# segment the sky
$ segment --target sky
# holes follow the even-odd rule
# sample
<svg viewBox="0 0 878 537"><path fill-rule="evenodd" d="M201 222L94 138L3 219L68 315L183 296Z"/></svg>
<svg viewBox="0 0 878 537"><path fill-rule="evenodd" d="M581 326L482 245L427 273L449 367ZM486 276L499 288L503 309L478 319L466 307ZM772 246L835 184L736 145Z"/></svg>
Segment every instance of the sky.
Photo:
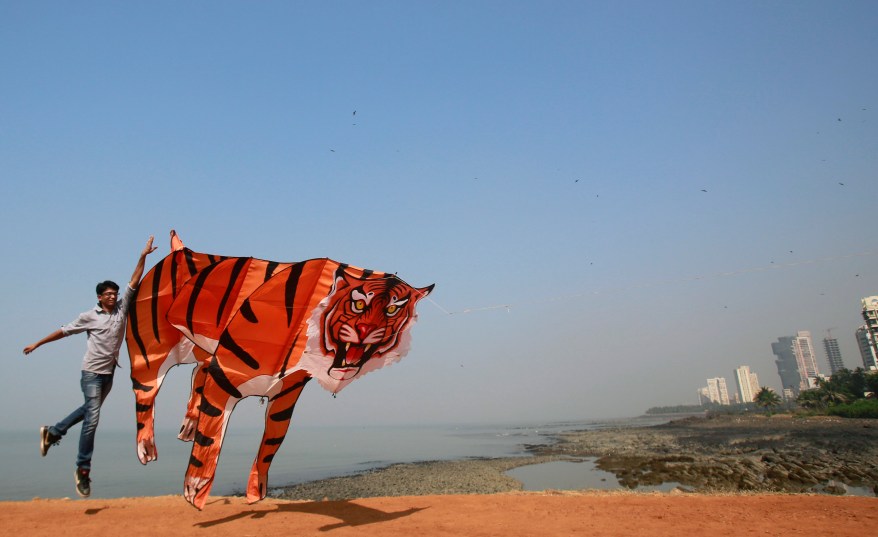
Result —
<svg viewBox="0 0 878 537"><path fill-rule="evenodd" d="M80 2L0 1L0 213L3 364L0 429L29 429L58 421L82 401L78 378L86 338L80 335L45 345L25 358L21 350L94 305L94 285L104 279L127 282L147 237L155 235L159 250L147 259L147 269L167 252L170 228L194 251L286 261L325 257L398 275L414 286L437 285L420 306L410 354L400 362L352 383L335 398L315 385L301 397L293 423L354 425L383 424L536 422L638 416L651 406L693 404L707 378L724 376L732 388L735 367L749 365L764 386L780 389L770 343L801 330L812 331L821 370L829 372L821 341L830 329L849 368L862 365L853 334L860 323L860 299L878 293L878 248L875 231L878 176L878 3L866 1L670 1ZM177 428L183 414L190 372L182 366L171 371L157 402L157 427ZM126 363L103 410L101 428L134 428L133 402ZM262 410L253 398L241 402L231 421L258 426Z"/></svg>

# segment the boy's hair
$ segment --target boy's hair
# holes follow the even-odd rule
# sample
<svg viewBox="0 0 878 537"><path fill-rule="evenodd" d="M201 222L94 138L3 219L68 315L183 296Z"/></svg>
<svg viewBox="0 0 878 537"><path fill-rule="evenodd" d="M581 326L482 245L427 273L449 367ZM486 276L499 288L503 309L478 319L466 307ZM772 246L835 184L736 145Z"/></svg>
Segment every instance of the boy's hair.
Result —
<svg viewBox="0 0 878 537"><path fill-rule="evenodd" d="M117 292L119 291L119 287L114 281L107 280L97 284L96 289L96 294L99 296L103 294L107 289L111 289Z"/></svg>

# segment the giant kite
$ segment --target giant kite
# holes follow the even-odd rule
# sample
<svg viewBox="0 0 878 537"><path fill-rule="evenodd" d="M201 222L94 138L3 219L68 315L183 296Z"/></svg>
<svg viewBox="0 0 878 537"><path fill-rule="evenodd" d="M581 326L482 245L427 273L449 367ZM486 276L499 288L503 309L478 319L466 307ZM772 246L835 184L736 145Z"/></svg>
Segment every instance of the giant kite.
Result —
<svg viewBox="0 0 878 537"><path fill-rule="evenodd" d="M226 257L195 252L185 247L175 232L171 231L171 253L155 265L142 280L129 313L126 338L131 364L131 376L136 402L138 459L144 464L157 458L154 435L155 399L167 371L176 364L195 363L189 402L179 438L194 442L184 481L184 498L200 510L205 505L213 482L223 438L231 413L239 400L252 395L267 398L264 433L249 477L246 494L249 503L266 497L268 469L287 432L296 401L305 385L313 378L333 395L364 374L400 360L410 349L410 330L416 319L415 307L434 287L414 288L393 274L362 269L324 258L290 263L273 262L247 257Z"/></svg>

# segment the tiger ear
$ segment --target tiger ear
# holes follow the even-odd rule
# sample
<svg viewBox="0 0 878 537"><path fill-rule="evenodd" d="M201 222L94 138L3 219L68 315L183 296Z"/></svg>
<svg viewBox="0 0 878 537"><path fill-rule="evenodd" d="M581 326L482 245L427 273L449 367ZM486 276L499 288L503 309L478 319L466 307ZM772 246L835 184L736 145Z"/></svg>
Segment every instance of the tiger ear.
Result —
<svg viewBox="0 0 878 537"><path fill-rule="evenodd" d="M354 281L354 277L350 275L344 271L340 271L342 272L336 274L335 283L335 289L340 290L355 285Z"/></svg>
<svg viewBox="0 0 878 537"><path fill-rule="evenodd" d="M423 288L414 288L415 293L416 297L416 301L421 299L429 295L435 286L435 283Z"/></svg>

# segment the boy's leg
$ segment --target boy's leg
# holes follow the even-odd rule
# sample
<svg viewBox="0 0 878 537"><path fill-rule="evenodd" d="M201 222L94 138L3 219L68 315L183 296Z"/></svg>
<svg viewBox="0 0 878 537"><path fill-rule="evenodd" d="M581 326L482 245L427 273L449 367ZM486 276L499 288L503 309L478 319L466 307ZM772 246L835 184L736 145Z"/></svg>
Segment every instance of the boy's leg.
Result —
<svg viewBox="0 0 878 537"><path fill-rule="evenodd" d="M67 416L53 426L42 426L40 429L40 447L41 455L45 457L51 445L57 445L70 428L83 421L85 414L85 403L77 408Z"/></svg>
<svg viewBox="0 0 878 537"><path fill-rule="evenodd" d="M83 414L78 456L77 457L77 467L86 470L90 469L92 456L94 449L94 440L100 414L100 407L112 388L113 374L105 375L83 371L81 384L86 403L82 407Z"/></svg>
<svg viewBox="0 0 878 537"><path fill-rule="evenodd" d="M83 404L53 426L48 428L49 433L54 436L63 437L70 428L83 421L85 414L85 404Z"/></svg>
<svg viewBox="0 0 878 537"><path fill-rule="evenodd" d="M85 397L83 425L81 431L79 450L77 457L77 467L74 475L77 494L83 497L90 497L90 475L91 459L94 449L94 439L100 413L100 408L112 388L113 374L104 375L87 372L83 372L82 383L82 389Z"/></svg>

